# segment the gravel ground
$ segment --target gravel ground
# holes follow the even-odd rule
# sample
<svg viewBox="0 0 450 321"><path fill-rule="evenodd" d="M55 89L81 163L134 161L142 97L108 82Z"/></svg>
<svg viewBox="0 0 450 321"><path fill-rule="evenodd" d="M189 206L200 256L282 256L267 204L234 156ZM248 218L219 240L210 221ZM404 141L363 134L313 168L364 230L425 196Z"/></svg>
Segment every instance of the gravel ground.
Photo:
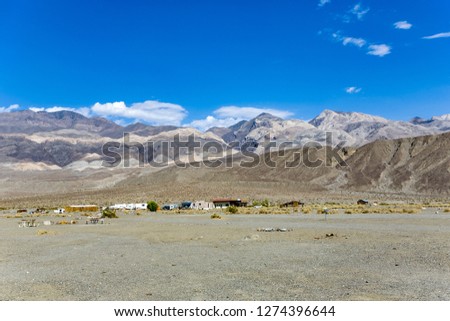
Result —
<svg viewBox="0 0 450 321"><path fill-rule="evenodd" d="M450 214L434 214L430 211L420 214L393 214L331 215L325 220L323 215L302 214L280 215L223 215L221 219L210 219L209 215L169 215L165 214L123 215L118 219L108 220L105 225L58 225L33 228L18 228L17 219L0 217L0 300L450 300ZM257 228L290 228L291 232L259 232ZM38 231L47 231L43 236ZM40 217L41 222L48 218Z"/></svg>

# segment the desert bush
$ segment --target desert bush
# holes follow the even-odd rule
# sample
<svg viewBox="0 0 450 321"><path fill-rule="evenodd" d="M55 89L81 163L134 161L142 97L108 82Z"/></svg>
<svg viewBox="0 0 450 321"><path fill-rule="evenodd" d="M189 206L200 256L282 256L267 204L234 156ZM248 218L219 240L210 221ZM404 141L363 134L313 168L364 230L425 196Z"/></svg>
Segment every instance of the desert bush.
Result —
<svg viewBox="0 0 450 321"><path fill-rule="evenodd" d="M226 211L232 214L234 214L238 212L238 208L235 206L231 206L227 207Z"/></svg>
<svg viewBox="0 0 450 321"><path fill-rule="evenodd" d="M147 209L152 212L156 212L157 211L159 207L157 203L155 201L151 201L147 203Z"/></svg>
<svg viewBox="0 0 450 321"><path fill-rule="evenodd" d="M269 207L270 205L270 203L268 199L267 198L265 199L261 202L261 205L265 207Z"/></svg>
<svg viewBox="0 0 450 321"><path fill-rule="evenodd" d="M255 199L252 203L252 206L261 206L261 202L256 200Z"/></svg>
<svg viewBox="0 0 450 321"><path fill-rule="evenodd" d="M118 218L118 216L116 214L116 210L110 209L109 207L105 209L102 212L102 218Z"/></svg>
<svg viewBox="0 0 450 321"><path fill-rule="evenodd" d="M214 213L211 215L211 219L221 219L221 216L219 214L215 213Z"/></svg>
<svg viewBox="0 0 450 321"><path fill-rule="evenodd" d="M302 212L305 214L310 214L312 210L310 207L304 207L303 209L302 207Z"/></svg>

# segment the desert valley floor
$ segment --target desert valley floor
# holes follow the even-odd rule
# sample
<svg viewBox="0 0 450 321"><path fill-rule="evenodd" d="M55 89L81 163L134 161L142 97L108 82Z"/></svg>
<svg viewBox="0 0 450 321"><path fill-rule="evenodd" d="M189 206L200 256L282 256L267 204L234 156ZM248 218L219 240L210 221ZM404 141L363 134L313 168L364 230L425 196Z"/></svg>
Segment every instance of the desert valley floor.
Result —
<svg viewBox="0 0 450 321"><path fill-rule="evenodd" d="M316 214L242 215L222 215L222 219L211 219L209 214L162 214L122 215L117 219L109 219L102 225L56 225L31 228L18 228L17 219L0 216L0 300L450 300L450 213L436 213L432 208L417 214L338 214L325 216ZM260 228L284 228L293 230L285 232L261 232Z"/></svg>

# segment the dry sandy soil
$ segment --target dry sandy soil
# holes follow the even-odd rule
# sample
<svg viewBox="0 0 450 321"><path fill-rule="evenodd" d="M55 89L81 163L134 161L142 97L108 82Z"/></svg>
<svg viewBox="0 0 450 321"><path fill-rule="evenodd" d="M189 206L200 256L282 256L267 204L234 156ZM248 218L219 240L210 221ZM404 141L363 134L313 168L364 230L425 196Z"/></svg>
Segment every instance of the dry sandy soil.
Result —
<svg viewBox="0 0 450 321"><path fill-rule="evenodd" d="M419 214L391 214L331 215L325 220L323 215L310 214L270 215L222 215L222 219L211 219L209 214L184 215L168 214L121 215L119 219L108 220L105 225L66 225L40 226L36 228L17 228L19 219L0 217L0 300L450 300L450 214L436 214L429 211ZM290 228L290 232L261 232L256 229L269 227ZM47 231L43 236L37 232ZM47 218L39 217L41 222ZM334 236L326 237L331 232Z"/></svg>

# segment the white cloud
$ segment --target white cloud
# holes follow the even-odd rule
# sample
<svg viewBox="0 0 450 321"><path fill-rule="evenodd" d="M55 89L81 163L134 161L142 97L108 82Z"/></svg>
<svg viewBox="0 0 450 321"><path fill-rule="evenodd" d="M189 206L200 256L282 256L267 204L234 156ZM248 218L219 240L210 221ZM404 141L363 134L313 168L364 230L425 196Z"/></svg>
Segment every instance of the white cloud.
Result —
<svg viewBox="0 0 450 321"><path fill-rule="evenodd" d="M412 24L407 22L408 21L398 21L393 24L396 29L400 29L407 30L411 28L412 26Z"/></svg>
<svg viewBox="0 0 450 321"><path fill-rule="evenodd" d="M426 36L422 38L424 39L431 39L446 38L450 37L450 32L443 32L445 33L440 33L429 36Z"/></svg>
<svg viewBox="0 0 450 321"><path fill-rule="evenodd" d="M345 45L349 44L354 45L361 48L362 47L366 44L366 42L365 40L361 38L345 37L342 40L343 45Z"/></svg>
<svg viewBox="0 0 450 321"><path fill-rule="evenodd" d="M18 104L14 104L7 107L0 107L0 113L9 112L13 111L19 108L19 105Z"/></svg>
<svg viewBox="0 0 450 321"><path fill-rule="evenodd" d="M370 11L370 8L363 8L361 4L362 3L357 3L359 4L354 5L352 9L351 8L350 13L354 14L357 18L358 20L362 20L365 15Z"/></svg>
<svg viewBox="0 0 450 321"><path fill-rule="evenodd" d="M352 45L356 46L360 48L366 45L366 40L362 38L358 38L346 36L342 36L340 32L339 31L334 33L333 32L332 36L336 41L340 42L344 45Z"/></svg>
<svg viewBox="0 0 450 321"><path fill-rule="evenodd" d="M91 116L91 112L90 108L84 107L80 108L64 107L57 106L53 106L53 107L46 108L40 107L31 107L27 109L37 112L44 111L49 113L63 111L63 110L75 112L80 114L86 117L90 117Z"/></svg>
<svg viewBox="0 0 450 321"><path fill-rule="evenodd" d="M366 54L382 57L391 53L391 47L385 44L375 45L375 44L369 46L369 50Z"/></svg>
<svg viewBox="0 0 450 321"><path fill-rule="evenodd" d="M214 116L210 115L205 118L206 119L195 120L185 126L193 127L203 131L213 127L228 127L237 123L243 120L248 120L254 118L263 113L269 113L273 115L281 118L285 118L289 117L293 115L293 113L285 110L266 108L246 107L230 106L224 106L214 111Z"/></svg>
<svg viewBox="0 0 450 321"><path fill-rule="evenodd" d="M318 6L321 7L322 7L327 4L331 2L331 0L319 0Z"/></svg>
<svg viewBox="0 0 450 321"><path fill-rule="evenodd" d="M190 123L185 125L187 127L193 127L198 129L202 131L205 131L213 127L228 127L233 125L244 119L233 118L235 117L225 118L220 119L210 115L205 118L206 119L195 120Z"/></svg>
<svg viewBox="0 0 450 321"><path fill-rule="evenodd" d="M99 103L94 104L91 109L93 113L102 116L132 119L136 121L142 121L154 125L174 125L179 126L184 118L187 116L187 111L182 106L175 104L149 100L141 103L134 103L128 107L124 102L116 102L103 104Z"/></svg>
<svg viewBox="0 0 450 321"><path fill-rule="evenodd" d="M231 118L246 119L250 119L255 117L263 113L269 113L273 115L281 118L285 118L289 117L293 115L293 113L285 110L272 109L268 108L244 107L232 106L224 106L214 111L214 114L221 118Z"/></svg>
<svg viewBox="0 0 450 321"><path fill-rule="evenodd" d="M340 31L338 31L331 34L332 38L336 41L341 42L344 46L348 45L352 45L357 47L362 48L367 46L367 42L365 39L345 36L342 35ZM385 44L372 44L368 46L368 50L367 54L382 57L386 55L391 53L391 47Z"/></svg>
<svg viewBox="0 0 450 321"><path fill-rule="evenodd" d="M354 94L358 93L363 89L353 86L352 87L348 87L345 89L346 93L350 94Z"/></svg>

